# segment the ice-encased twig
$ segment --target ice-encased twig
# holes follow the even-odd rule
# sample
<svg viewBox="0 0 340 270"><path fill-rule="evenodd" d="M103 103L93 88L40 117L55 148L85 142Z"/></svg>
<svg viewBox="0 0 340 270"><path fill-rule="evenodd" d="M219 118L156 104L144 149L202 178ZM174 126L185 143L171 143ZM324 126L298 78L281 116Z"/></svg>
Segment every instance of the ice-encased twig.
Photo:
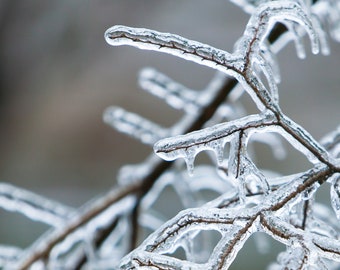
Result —
<svg viewBox="0 0 340 270"><path fill-rule="evenodd" d="M331 155L335 158L340 158L340 127L339 125L336 129L323 137L320 142Z"/></svg>
<svg viewBox="0 0 340 270"><path fill-rule="evenodd" d="M83 243L87 250L89 254L93 257L95 253L94 251L95 245L93 237L97 234L94 232L99 231L108 226L108 224L112 224L113 220L117 220L120 216L124 215L131 210L135 203L135 199L131 196L127 196L98 215L82 227L79 227L75 232L71 233L61 242L54 248L50 255L50 261L57 261L61 258L66 254L73 252L73 248L79 243ZM125 237L129 237L129 235L125 235Z"/></svg>
<svg viewBox="0 0 340 270"><path fill-rule="evenodd" d="M45 223L54 227L57 227L61 225L74 213L74 209L57 202L41 196L34 193L12 185L5 183L0 183L0 207L8 211L12 211L17 212L33 220Z"/></svg>
<svg viewBox="0 0 340 270"><path fill-rule="evenodd" d="M121 108L112 106L105 110L103 117L105 123L113 127L119 131L137 139L138 139L143 143L152 145L158 140L165 137L170 134L168 130L136 114L127 111Z"/></svg>
<svg viewBox="0 0 340 270"><path fill-rule="evenodd" d="M306 233L302 230L288 224L288 230L293 229L293 234L288 236L284 234L286 223L276 222L276 216L274 220L268 220L276 211L290 204L294 204L294 198L300 195L300 191L316 182L325 182L332 174L332 170L323 164L303 173L297 175L289 182L283 181L284 184L266 196L261 195L252 195L259 198L256 202L256 206L248 209L232 203L233 200L237 201L237 198L231 193L205 205L201 208L197 209L188 209L181 212L175 217L166 223L147 238L140 247L123 259L123 266L128 268L134 262L138 261L143 265L147 265L148 260L143 260L143 255L147 250L149 255L154 254L153 258L157 258L159 253L165 254L173 252L179 246L184 239L183 235L198 229L205 230L216 230L227 237L231 242L227 245L222 244L215 248L209 264L204 264L204 267L213 265L216 261L217 256L219 262L224 261L229 265L233 260L236 255L238 249L235 245L241 245L253 232L267 228L275 239L285 244L290 245L289 238L299 240L305 234L313 241L311 245L318 249L321 257L329 258L328 249L332 249L329 253L337 251L340 247L340 243L329 243L333 240L326 237L322 237L310 232ZM168 262L167 266L173 266L177 263L199 267L203 266L195 263L179 260L162 255L162 258ZM262 227L257 227L257 219L262 216ZM215 207L228 207L225 209L218 209ZM289 213L287 213L281 217L286 218ZM162 265L155 261L154 265ZM229 252L225 253L226 248Z"/></svg>
<svg viewBox="0 0 340 270"><path fill-rule="evenodd" d="M292 21L301 24L306 30L310 37L312 44L312 51L317 54L318 48L318 40L308 16L303 11L299 5L293 2L277 1L261 6L250 19L246 29L242 38L238 43L235 53L231 54L226 52L198 42L186 39L177 35L167 33L163 33L142 28L134 28L123 26L114 26L108 29L105 34L106 41L111 45L131 45L142 49L153 50L172 54L181 58L219 70L235 78L242 84L252 97L261 110L265 107L270 108L272 102L267 95L265 88L255 76L250 65L254 59L258 59L257 55L260 55L261 47L268 32L270 27L277 21ZM264 73L268 76L268 81L271 81L271 73L269 65ZM257 86L257 93L253 93L254 89L254 85ZM274 96L274 101L278 98ZM247 76L243 73L246 72Z"/></svg>
<svg viewBox="0 0 340 270"><path fill-rule="evenodd" d="M117 25L110 28L105 32L105 38L108 44L115 46L128 45L147 50L151 50L168 53L193 62L219 69L224 72L234 77L236 72L240 69L240 64L242 67L242 61L238 58L233 56L229 53L199 42L190 40L174 34L158 32L156 31L143 28L135 28Z"/></svg>
<svg viewBox="0 0 340 270"><path fill-rule="evenodd" d="M268 28L272 27L275 22L294 22L303 27L310 37L312 52L316 54L319 50L318 37L313 27L310 17L299 4L293 1L272 1L259 6L250 18L245 31L240 42L238 44L236 51L241 54L250 55L248 54L256 55L260 50L262 44L268 33ZM248 59L252 59L251 55Z"/></svg>
<svg viewBox="0 0 340 270"><path fill-rule="evenodd" d="M170 253L176 250L185 240L184 234L198 230L215 230L221 233L222 237L218 245L208 262L208 263L200 265L198 264L182 261L181 262L186 264L190 263L191 266L206 267L214 269L213 265L218 263L224 266L224 267L230 263L228 260L232 260L235 254L232 252L236 246L245 241L248 235L248 231L254 222L252 220L248 226L246 226L247 222L253 215L254 211L250 209L249 213L245 212L240 216L239 211L232 211L209 208L201 209L190 209L182 211L174 218L165 224L149 237L144 242L137 250L133 252L122 261L123 268L130 264L132 261L136 261L145 251L153 253L155 258L160 254ZM171 259L167 262L174 267L175 260ZM141 259L140 262L147 263L146 259ZM124 266L124 260L131 262ZM160 264L155 262L155 265L162 265Z"/></svg>
<svg viewBox="0 0 340 270"><path fill-rule="evenodd" d="M203 106L197 102L199 92L189 89L182 85L176 82L165 75L151 68L145 68L140 72L139 81L139 85L145 90L158 97L163 99L172 107L179 110L184 110L188 114L196 114L199 109Z"/></svg>
<svg viewBox="0 0 340 270"><path fill-rule="evenodd" d="M262 115L250 115L237 120L232 121L225 123L218 124L214 126L203 129L186 134L164 139L158 142L154 146L154 152L165 160L173 160L180 157L184 157L188 159L194 158L197 153L204 150L211 150L215 152L217 156L221 155L217 151L223 151L224 144L233 139L233 135L241 130L252 129L260 129L275 124L275 120L270 117L265 117ZM220 145L220 147L216 146Z"/></svg>
<svg viewBox="0 0 340 270"><path fill-rule="evenodd" d="M125 186L111 190L104 196L89 202L79 210L77 214L70 219L61 227L55 230L48 232L30 246L16 263L16 269L25 269L27 268L37 261L48 256L53 248L71 234L77 230L82 228L86 223L95 218L115 203L128 196L135 193L140 187L140 183L134 183L128 186Z"/></svg>
<svg viewBox="0 0 340 270"><path fill-rule="evenodd" d="M322 236L299 229L277 217L271 214L266 213L261 216L261 224L263 229L274 238L287 245L291 245L291 241L298 243L304 248L308 249L309 253L313 254L317 254L322 257L340 262L340 241L336 239ZM312 256L307 259L313 260L306 263L308 265L313 263L314 258Z"/></svg>
<svg viewBox="0 0 340 270"><path fill-rule="evenodd" d="M0 267L4 267L6 265L11 265L11 263L13 263L18 260L18 258L22 252L22 249L21 249L17 247L4 245L0 245Z"/></svg>
<svg viewBox="0 0 340 270"><path fill-rule="evenodd" d="M283 135L291 144L295 148L302 153L313 163L321 162L330 166L334 166L330 160L328 154L322 146L322 145L315 141L311 135L301 127L280 112L278 120L270 113L265 113L258 115L252 115L236 120L220 124L194 132L169 138L162 139L154 145L154 152L166 160L173 160L179 158L184 158L188 166L189 172L193 171L193 163L196 155L200 152L206 150L211 150L215 152L217 156L221 158L225 143L232 141L236 133L246 131L250 134L257 132L277 132ZM232 151L237 152L237 149Z"/></svg>

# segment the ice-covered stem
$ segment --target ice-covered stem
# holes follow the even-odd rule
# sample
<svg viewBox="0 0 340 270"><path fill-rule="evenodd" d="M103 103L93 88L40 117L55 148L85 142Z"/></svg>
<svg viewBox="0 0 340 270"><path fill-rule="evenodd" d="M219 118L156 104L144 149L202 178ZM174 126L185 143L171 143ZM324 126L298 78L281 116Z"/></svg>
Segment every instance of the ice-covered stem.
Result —
<svg viewBox="0 0 340 270"><path fill-rule="evenodd" d="M235 53L231 54L226 52L198 42L189 40L173 34L163 33L141 28L132 28L124 26L114 26L106 31L105 36L108 43L112 45L131 45L142 49L153 50L172 54L181 58L188 60L217 69L237 79L248 92L256 103L261 111L268 110L274 113L281 127L321 162L331 165L325 152L306 131L282 114L277 103L277 99L270 94L253 70L252 63L254 60L259 59L256 55L260 54L260 48L272 24L279 21L293 21L303 26L311 37L313 51L317 53L318 43L317 36L307 15L296 2L288 1L279 1L260 6L257 10L257 13L252 16L246 28L244 35L236 48ZM281 13L279 13L279 7L281 7ZM272 77L267 79L271 81Z"/></svg>
<svg viewBox="0 0 340 270"><path fill-rule="evenodd" d="M336 239L331 238L318 235L314 233L308 232L295 227L294 226L271 214L265 212L260 215L260 222L264 231L265 231L269 234L275 239L283 243L289 244L289 242L293 241L300 244L303 249L307 250L304 265L308 265L308 261L317 259L315 258L310 258L309 255L313 256L310 251L311 250L316 250L319 256L336 261L340 261L340 241Z"/></svg>
<svg viewBox="0 0 340 270"><path fill-rule="evenodd" d="M34 252L38 250L33 248L32 253L35 258L32 260L30 265L35 261L40 259L44 257L48 257L49 252L53 247L66 236L63 236L64 232L60 232L59 234L61 237L55 241L48 241L48 244L46 248L46 252L40 250L36 253ZM205 121L210 118L209 113L207 114L202 113L197 117L196 121L192 121L188 126L188 131L199 129ZM133 194L138 191L139 185L136 189L135 183L124 188L130 189L126 194L124 189L119 189L118 192L122 192L122 196L127 196L127 194ZM96 214L90 214L95 212L89 211L89 216L86 212L80 219L84 218L85 222L79 222L80 226L90 220L96 216ZM157 179L150 180L146 180L152 178L156 174L151 173L141 179L147 182L146 186L152 186L152 182ZM168 164L170 163L160 162L164 165L160 166L156 165L154 168L159 172L164 172L169 166L163 164ZM207 105L207 109L210 110L213 108L213 105L219 104L218 99L219 98L215 98L212 102ZM227 92L228 92L237 84L236 80L230 80L229 83L231 86ZM113 201L107 200L108 205L101 208L104 209L113 203L114 203L114 199ZM224 101L227 95L224 93L219 97ZM65 227L66 232L70 226L73 227L68 223ZM71 228L71 232L75 230L75 228ZM222 90L216 97L223 92Z"/></svg>
<svg viewBox="0 0 340 270"><path fill-rule="evenodd" d="M197 114L198 112L204 104L200 101L200 96L199 92L189 89L156 70L151 68L145 68L140 72L139 79L139 85L146 91L162 99L170 106L178 110L183 110L186 114L193 115Z"/></svg>
<svg viewBox="0 0 340 270"><path fill-rule="evenodd" d="M105 110L103 118L104 122L117 129L117 130L140 140L142 143L152 145L158 140L164 137L170 133L165 128L161 127L154 123L136 114L128 112L121 108L112 106Z"/></svg>
<svg viewBox="0 0 340 270"><path fill-rule="evenodd" d="M107 238L116 228L120 216L117 217L117 218L113 220L113 222L109 224L104 228L103 228L97 232L93 241L94 248L99 249ZM77 260L72 268L73 269L82 269L82 268L86 263L88 259L85 253L83 253L79 255Z"/></svg>
<svg viewBox="0 0 340 270"><path fill-rule="evenodd" d="M294 204L294 200L304 190L316 183L321 184L334 174L340 171L340 167L335 171L324 165L320 165L297 176L271 193L265 196L260 194L251 196L261 196L261 203L251 208L242 208L242 212L239 205L232 206L235 200L233 196L222 203L218 200L209 203L201 208L184 210L148 237L139 248L126 257L121 265L125 269L131 269L132 265L161 267L165 265L169 267L185 267L188 262L169 258L161 254L171 253L181 246L181 241L189 234L196 229L215 230L221 233L222 238L215 248L210 258L206 264L189 264L200 269L226 269L232 262L245 240L253 233L257 231L264 231L275 239L289 246L299 244L305 251L306 256L304 264L309 263L313 256L309 256L310 250L325 258L340 261L340 241L293 226L285 221L285 217L278 213L282 208ZM159 262L158 258L162 258Z"/></svg>
<svg viewBox="0 0 340 270"><path fill-rule="evenodd" d="M163 225L162 228L150 236L140 248L132 254L137 254L122 267L130 270L131 264L138 263L139 266L147 265L145 261L140 258L136 260L139 253L145 251L154 254L154 258L157 258L158 254L175 251L178 246L181 245L181 240L183 239L183 235L187 235L193 233L197 230L204 228L204 230L217 230L222 236L222 237L206 265L207 269L226 269L231 263L236 255L235 249L239 249L251 234L249 232L255 224L256 214L255 216L253 209L240 215L239 211L227 211L215 208L202 208L185 210L181 212L172 220ZM184 261L176 263L180 263L180 270L185 265ZM153 265L156 267L161 265L154 260ZM198 270L201 265L197 264Z"/></svg>
<svg viewBox="0 0 340 270"><path fill-rule="evenodd" d="M276 97L272 97L254 72L253 62L262 62L261 57L261 46L264 46L264 41L272 27L276 23L282 21L292 21L300 24L307 32L311 39L313 52L318 52L318 40L309 18L302 8L296 3L291 1L276 1L261 5L251 17L241 40L238 42L234 53L230 53L199 42L190 40L174 34L164 33L142 28L134 28L123 26L114 26L108 29L105 34L106 41L111 45L115 46L124 45L130 45L141 49L152 50L171 54L184 59L219 70L237 79L248 92L254 100L260 110L269 109L273 111L277 111ZM270 66L265 66L263 71L270 83L273 79L271 75L272 73Z"/></svg>
<svg viewBox="0 0 340 270"><path fill-rule="evenodd" d="M104 197L99 198L83 209L73 217L57 230L53 230L47 235L40 239L29 248L17 263L16 269L27 269L35 262L39 260L48 258L50 253L55 246L62 241L69 235L89 222L107 209L112 205L117 202L136 192L140 189L140 183L134 183L134 184L124 187L117 188L112 190ZM126 209L127 211L130 209Z"/></svg>
<svg viewBox="0 0 340 270"><path fill-rule="evenodd" d="M28 191L12 185L4 183L0 183L0 207L8 211L16 212L24 215L33 220L39 221L55 227L57 227L64 223L68 218L74 214L75 209L61 204L55 201L50 200L44 197L40 196Z"/></svg>
<svg viewBox="0 0 340 270"><path fill-rule="evenodd" d="M86 211L80 214L76 219L72 219L56 232L53 231L47 236L43 240L45 243L43 247L34 244L29 251L29 256L21 259L18 269L27 269L35 262L44 258L47 258L52 249L59 243L64 240L67 236L93 219L106 209L126 196L133 194L144 194L148 192L158 178L168 169L169 169L172 163L158 159L152 166L151 170L138 181L125 186L114 189L101 197L99 200L100 204L96 201L92 203L94 207L89 207ZM217 109L224 101L233 88L237 84L237 80L226 80L222 87L217 92L215 96L211 100L188 125L183 132L188 132L202 128L205 123L210 119Z"/></svg>

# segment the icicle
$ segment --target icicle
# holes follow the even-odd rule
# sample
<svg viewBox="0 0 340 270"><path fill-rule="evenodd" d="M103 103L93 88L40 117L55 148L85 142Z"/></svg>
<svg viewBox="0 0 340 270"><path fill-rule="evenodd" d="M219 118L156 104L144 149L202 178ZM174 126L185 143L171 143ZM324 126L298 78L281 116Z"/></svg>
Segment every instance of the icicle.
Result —
<svg viewBox="0 0 340 270"><path fill-rule="evenodd" d="M197 152L192 149L188 149L184 151L185 153L184 159L186 163L188 172L190 176L193 176L194 166L194 162Z"/></svg>
<svg viewBox="0 0 340 270"><path fill-rule="evenodd" d="M207 147L213 151L217 159L217 164L221 166L224 160L224 144L223 140L217 140L215 141L209 142L207 145Z"/></svg>
<svg viewBox="0 0 340 270"><path fill-rule="evenodd" d="M262 173L255 165L246 154L243 158L243 166L246 168L244 172L246 174L245 177L247 179L249 178L252 182L254 177L257 178L254 180L257 180L261 186L262 190L264 193L268 193L270 189L266 178Z"/></svg>
<svg viewBox="0 0 340 270"><path fill-rule="evenodd" d="M246 42L240 42L240 49L238 50L241 54L245 52L250 52L246 49L248 46L247 42L258 51L259 49L259 45L264 39L267 33L267 29L269 21L273 21L282 22L288 25L288 29L292 30L292 33L297 33L293 26L291 25L298 24L305 29L308 34L310 38L312 51L314 54L318 53L319 47L317 34L315 32L309 17L304 11L299 4L293 1L275 1L271 2L268 2L258 7L255 14L250 19L247 25L246 30L244 33L244 38L251 39ZM258 41L252 42L254 36L257 37ZM254 53L253 49L251 53ZM245 45L246 48L242 47ZM296 35L297 37L300 35Z"/></svg>
<svg viewBox="0 0 340 270"><path fill-rule="evenodd" d="M128 112L121 108L112 106L105 110L103 117L104 122L108 124L113 127L119 131L137 139L146 144L152 145L158 140L165 137L168 133L167 130L148 120L136 114Z"/></svg>
<svg viewBox="0 0 340 270"><path fill-rule="evenodd" d="M336 215L339 220L340 220L340 174L335 175L332 177L334 177L332 181L330 190L331 204Z"/></svg>
<svg viewBox="0 0 340 270"><path fill-rule="evenodd" d="M318 34L320 43L321 51L323 55L329 55L330 53L330 48L327 39L326 33L324 29L323 28L322 24L317 16L313 14L312 17L312 21L315 29Z"/></svg>
<svg viewBox="0 0 340 270"><path fill-rule="evenodd" d="M330 33L332 37L335 41L340 42L340 4L338 0L328 0L329 7L328 8L328 18L330 26Z"/></svg>
<svg viewBox="0 0 340 270"><path fill-rule="evenodd" d="M298 33L297 29L298 25L294 23L286 23L285 26L289 29L289 33L291 36L294 42L297 56L301 59L305 59L306 57L306 53L303 42L303 38L301 34Z"/></svg>
<svg viewBox="0 0 340 270"><path fill-rule="evenodd" d="M247 164L248 159L245 158L246 154L247 140L247 136L242 130L236 134L231 142L230 147L230 151L228 167L228 173L231 177L235 178L238 184L239 193L239 197L241 204L244 204L246 200L246 179L248 175L248 170L247 166L250 164Z"/></svg>

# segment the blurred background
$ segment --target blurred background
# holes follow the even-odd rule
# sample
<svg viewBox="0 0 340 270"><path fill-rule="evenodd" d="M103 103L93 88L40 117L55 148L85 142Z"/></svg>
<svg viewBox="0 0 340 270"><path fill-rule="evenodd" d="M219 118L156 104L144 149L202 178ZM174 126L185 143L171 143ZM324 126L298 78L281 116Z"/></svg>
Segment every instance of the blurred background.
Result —
<svg viewBox="0 0 340 270"><path fill-rule="evenodd" d="M138 72L145 66L154 67L181 83L193 89L203 89L214 74L212 70L169 56L128 47L112 47L106 44L103 36L106 29L117 24L155 29L159 31L175 33L228 51L232 50L234 42L241 36L248 18L239 8L225 0L204 1L200 0L146 0L84 1L1 0L0 8L0 181L19 186L77 208L90 199L104 192L115 184L117 171L124 164L141 162L152 152L150 148L114 131L103 123L102 114L106 107L113 105L120 106L167 126L174 124L182 114L169 108L161 101L140 90L137 84ZM289 44L278 56L283 81L279 86L281 107L286 114L304 127L318 140L340 123L339 104L340 97L339 82L340 45L330 40L331 56L312 55L306 39L307 59L303 60L298 59L293 45ZM26 247L48 227L30 221L18 215L0 210L0 243ZM284 171L295 172L302 170L298 161L293 158L278 164ZM272 158L264 158L264 163Z"/></svg>

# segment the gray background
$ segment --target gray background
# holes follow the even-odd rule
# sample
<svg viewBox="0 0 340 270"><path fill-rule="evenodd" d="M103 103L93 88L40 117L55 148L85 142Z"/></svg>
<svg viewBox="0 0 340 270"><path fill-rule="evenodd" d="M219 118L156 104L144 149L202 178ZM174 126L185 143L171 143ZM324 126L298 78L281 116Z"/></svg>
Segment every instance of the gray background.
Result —
<svg viewBox="0 0 340 270"><path fill-rule="evenodd" d="M119 24L175 33L231 52L234 43L242 34L248 18L239 8L225 0L203 1L199 0L173 1L140 0L90 1L33 1L1 0L0 5L0 69L1 73L0 90L0 181L11 183L76 207L114 185L117 171L122 164L142 162L152 149L112 130L102 122L102 113L109 105L117 105L140 114L166 126L172 125L182 115L168 107L161 101L140 90L137 85L137 74L142 67L151 65L190 88L201 89L208 83L214 72L209 69L169 56L128 47L111 47L104 42L103 34L108 27ZM330 41L332 56L311 55L307 39L307 60L299 60L291 43L278 55L283 82L279 85L281 107L286 114L303 126L317 139L339 125L339 75L340 45ZM26 247L48 227L31 222L20 216L0 210L0 242ZM290 159L272 165L267 162L273 158L264 156L259 162L270 168L274 167L283 172L295 172L305 170L306 161L298 162L299 154L292 154ZM236 268L242 268L249 251L238 258ZM260 255L262 263L266 261L269 255ZM246 98L245 103L251 104Z"/></svg>

